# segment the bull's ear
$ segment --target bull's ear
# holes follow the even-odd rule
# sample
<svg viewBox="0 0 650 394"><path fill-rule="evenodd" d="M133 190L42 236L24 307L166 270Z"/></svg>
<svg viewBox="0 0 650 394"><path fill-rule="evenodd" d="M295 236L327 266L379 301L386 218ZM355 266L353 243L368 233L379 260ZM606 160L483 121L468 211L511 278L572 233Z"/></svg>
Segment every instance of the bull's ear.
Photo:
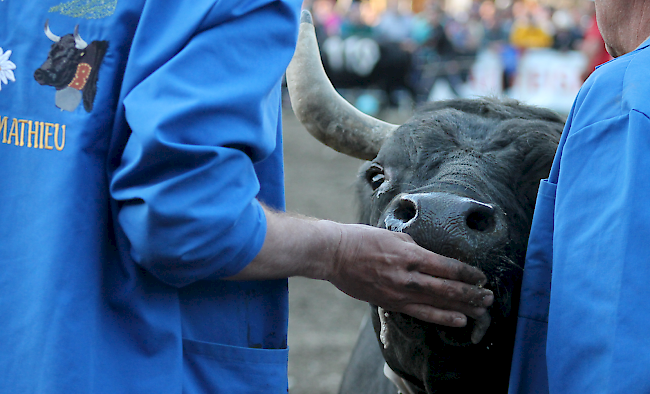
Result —
<svg viewBox="0 0 650 394"><path fill-rule="evenodd" d="M287 84L294 112L303 125L313 136L326 145L342 153L365 160L371 160L375 158L383 142L398 126L371 117L358 110L338 94L327 77L322 64L311 14L307 11L302 11L299 36L294 56L288 67L286 75Z"/></svg>

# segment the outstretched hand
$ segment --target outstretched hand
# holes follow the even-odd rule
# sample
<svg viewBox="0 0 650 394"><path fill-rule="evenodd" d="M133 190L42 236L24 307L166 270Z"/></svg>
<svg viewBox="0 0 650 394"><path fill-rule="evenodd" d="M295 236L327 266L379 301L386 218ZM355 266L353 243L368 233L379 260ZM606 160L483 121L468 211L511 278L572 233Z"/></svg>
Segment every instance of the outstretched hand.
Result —
<svg viewBox="0 0 650 394"><path fill-rule="evenodd" d="M252 280L273 279L299 276L327 280L352 297L380 306L386 310L404 313L427 322L453 327L465 327L468 316L476 320L471 339L475 344L480 341L490 324L490 316L486 308L492 304L494 297L491 291L482 287L486 282L486 277L481 271L459 261L436 254L417 245L409 235L364 225L343 224L274 212L265 207L267 222L267 231L264 245L256 258L239 273L228 278L230 280Z"/></svg>
<svg viewBox="0 0 650 394"><path fill-rule="evenodd" d="M336 251L334 264L327 279L342 291L355 298L373 303L387 310L403 313L428 322L453 327L464 327L467 323L467 316L474 318L476 322L472 337L473 343L478 343L489 327L490 316L486 308L492 304L494 297L491 291L482 287L486 282L486 277L480 270L456 260L433 253L417 245L409 235L363 225L340 225L341 241Z"/></svg>

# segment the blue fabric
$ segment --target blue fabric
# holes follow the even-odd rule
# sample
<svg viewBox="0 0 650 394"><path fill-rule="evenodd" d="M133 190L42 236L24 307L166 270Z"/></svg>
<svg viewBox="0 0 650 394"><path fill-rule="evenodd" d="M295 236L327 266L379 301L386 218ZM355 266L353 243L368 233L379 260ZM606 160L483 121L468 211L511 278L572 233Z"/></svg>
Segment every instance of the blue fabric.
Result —
<svg viewBox="0 0 650 394"><path fill-rule="evenodd" d="M160 1L150 0L65 2L64 1L0 1L0 46L16 66L14 80L0 86L0 210L0 332L0 393L270 393L287 391L287 281L229 282L220 279L238 272L258 254L266 233L266 221L258 200L279 209L284 209L280 106L280 80L294 50L301 1L225 0ZM45 62L52 43L42 31L46 19L54 35L72 34L77 24L85 42L106 41L109 47L101 63L92 67L98 71L97 93L91 112L81 104L69 111L57 108L63 95L53 87L37 84L33 73Z"/></svg>
<svg viewBox="0 0 650 394"><path fill-rule="evenodd" d="M510 388L510 393L650 393L650 343L647 339L650 304L650 269L647 262L650 254L650 212L646 205L650 197L650 157L647 153L650 146L650 91L646 77L650 59L649 40L634 51L600 66L586 82L578 95L564 131L548 181L544 181L540 191L530 240L522 293L522 300ZM526 323L532 318L536 321L534 326Z"/></svg>
<svg viewBox="0 0 650 394"><path fill-rule="evenodd" d="M545 342L547 333L548 309L550 293L550 270L547 264L552 258L553 211L555 199L555 185L544 179L540 184L526 259L526 263L523 280L519 314L516 335L516 345L513 355L511 380L509 386L509 393L544 393L549 391L546 376L546 354Z"/></svg>

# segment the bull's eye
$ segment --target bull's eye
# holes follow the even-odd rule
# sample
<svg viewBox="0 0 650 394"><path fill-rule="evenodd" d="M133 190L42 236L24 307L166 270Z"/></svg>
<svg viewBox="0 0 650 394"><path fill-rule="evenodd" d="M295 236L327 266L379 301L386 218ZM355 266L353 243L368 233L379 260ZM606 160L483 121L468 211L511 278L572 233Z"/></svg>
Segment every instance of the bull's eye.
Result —
<svg viewBox="0 0 650 394"><path fill-rule="evenodd" d="M383 168L377 164L373 164L366 172L366 180L373 190L375 190L383 184L386 179Z"/></svg>

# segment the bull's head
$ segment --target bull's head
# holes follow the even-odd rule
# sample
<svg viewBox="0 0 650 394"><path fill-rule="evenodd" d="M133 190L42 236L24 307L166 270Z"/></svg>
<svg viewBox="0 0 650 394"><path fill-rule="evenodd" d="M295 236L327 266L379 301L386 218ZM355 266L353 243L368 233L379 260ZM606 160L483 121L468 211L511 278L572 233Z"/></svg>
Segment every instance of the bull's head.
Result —
<svg viewBox="0 0 650 394"><path fill-rule="evenodd" d="M363 223L409 234L420 245L434 252L457 259L480 268L488 278L487 287L495 293L495 302L490 310L492 325L480 343L471 341L472 321L464 328L450 328L429 324L405 315L390 312L380 317L373 306L373 321L378 340L384 343L382 353L389 366L417 389L428 392L463 391L488 387L499 392L506 392L513 344L520 285L538 182L547 176L563 125L562 119L550 111L495 99L460 99L428 104L401 126L386 123L361 113L336 93L322 68L310 15L303 12L299 42L295 55L287 71L287 81L294 111L307 130L322 142L340 152L369 161L361 169L358 186Z"/></svg>
<svg viewBox="0 0 650 394"><path fill-rule="evenodd" d="M77 66L84 55L84 51L88 45L81 37L78 30L79 26L76 26L73 34L68 34L61 37L54 34L50 29L48 21L46 20L44 30L46 35L53 43L47 58L45 62L34 73L34 78L39 84L52 86L58 89L66 87L73 79L77 71Z"/></svg>
<svg viewBox="0 0 650 394"><path fill-rule="evenodd" d="M74 33L65 35L61 37L52 32L46 20L44 29L46 37L50 39L53 43L45 61L34 73L35 80L42 85L52 86L56 89L55 104L63 110L74 111L83 97L84 109L88 112L92 110L96 92L96 84L98 77L98 72L108 47L108 41L93 41L90 45L80 37L79 26L75 26Z"/></svg>

